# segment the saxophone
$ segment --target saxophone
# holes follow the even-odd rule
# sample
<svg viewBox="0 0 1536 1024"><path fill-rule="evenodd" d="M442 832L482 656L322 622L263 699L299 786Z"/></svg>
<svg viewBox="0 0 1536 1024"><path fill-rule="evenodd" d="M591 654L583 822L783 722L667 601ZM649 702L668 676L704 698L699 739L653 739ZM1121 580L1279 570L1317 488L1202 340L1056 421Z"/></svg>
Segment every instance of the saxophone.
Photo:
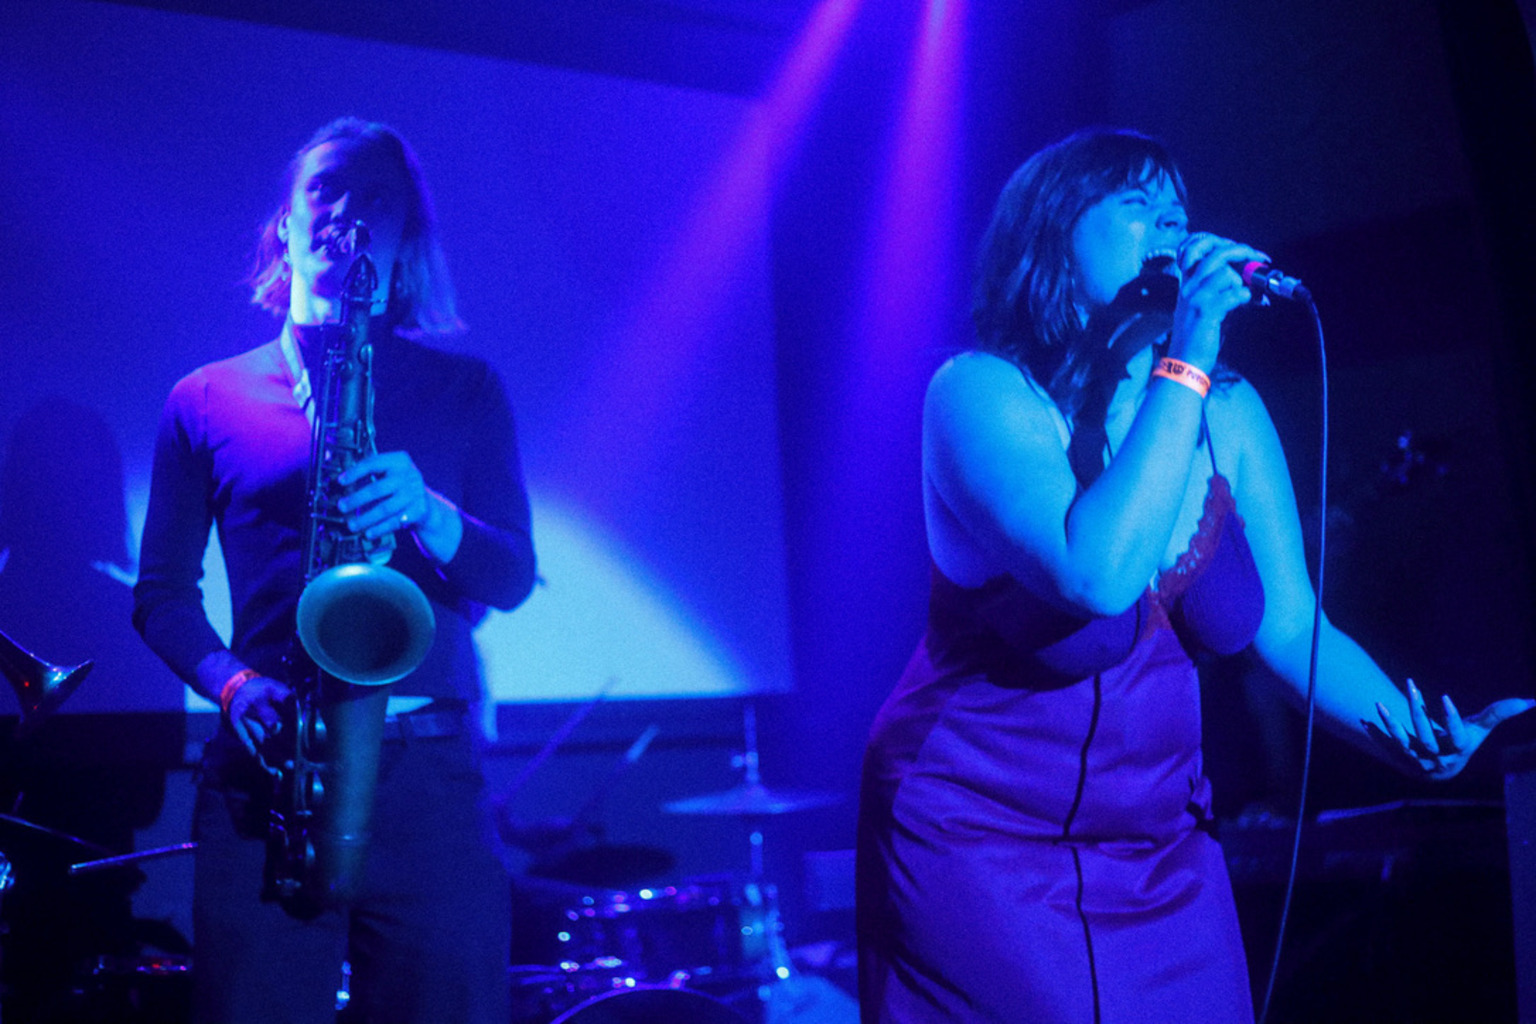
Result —
<svg viewBox="0 0 1536 1024"><path fill-rule="evenodd" d="M292 726L277 737L286 745L276 763L273 800L269 823L263 898L279 902L301 918L351 901L357 893L367 841L390 683L412 672L428 654L435 630L435 616L422 590L405 575L386 566L395 548L392 534L376 541L349 531L336 503L346 491L337 478L374 451L372 349L368 339L369 315L378 275L369 256L367 227L360 220L331 240L336 252L353 257L343 288L340 323L326 326L321 385L316 393L307 492L307 525L303 557L305 584L296 609L296 649L287 661L295 699Z"/></svg>

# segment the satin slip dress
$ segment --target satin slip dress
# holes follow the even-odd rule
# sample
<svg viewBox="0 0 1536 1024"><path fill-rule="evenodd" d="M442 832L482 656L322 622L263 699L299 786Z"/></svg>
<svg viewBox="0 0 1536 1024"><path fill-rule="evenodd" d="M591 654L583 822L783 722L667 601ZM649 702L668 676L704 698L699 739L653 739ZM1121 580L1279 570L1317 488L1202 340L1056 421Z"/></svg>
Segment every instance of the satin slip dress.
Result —
<svg viewBox="0 0 1536 1024"><path fill-rule="evenodd" d="M1211 791L1202 769L1200 708L1195 653L1233 654L1251 643L1263 614L1263 591L1228 482L1217 470L1213 453L1202 515L1187 551L1121 616L1083 619L1046 604L1006 575L967 589L933 569L928 628L903 675L875 719L865 757L857 844L861 1008L865 1022L1162 1022L1232 1024L1254 1016L1246 964L1225 863L1209 831Z"/></svg>

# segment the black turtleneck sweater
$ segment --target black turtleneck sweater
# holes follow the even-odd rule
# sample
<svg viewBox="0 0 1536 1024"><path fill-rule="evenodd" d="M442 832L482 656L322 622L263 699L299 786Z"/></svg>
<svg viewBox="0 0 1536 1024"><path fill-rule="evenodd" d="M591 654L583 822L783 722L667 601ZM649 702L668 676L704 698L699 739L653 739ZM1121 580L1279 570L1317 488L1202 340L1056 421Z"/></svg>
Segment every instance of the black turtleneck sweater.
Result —
<svg viewBox="0 0 1536 1024"><path fill-rule="evenodd" d="M234 656L265 674L282 680L302 581L301 553L307 518L305 497L312 430L299 405L277 340L245 353L201 367L175 384L160 419L133 620L149 646L184 680L193 681L198 663L224 645L208 622L199 588L209 528L216 523L232 594ZM395 694L475 699L481 686L470 632L489 606L508 610L527 597L535 577L527 496L521 476L513 420L499 376L481 359L437 350L391 333L380 324L371 333L374 340L375 424L379 451L407 451L430 487L458 505L464 520L463 540L450 563L438 565L401 532L391 565L417 582L434 606L438 626L433 648L419 669L394 685ZM306 353L312 376L319 374L320 360ZM300 330L301 349L315 343Z"/></svg>

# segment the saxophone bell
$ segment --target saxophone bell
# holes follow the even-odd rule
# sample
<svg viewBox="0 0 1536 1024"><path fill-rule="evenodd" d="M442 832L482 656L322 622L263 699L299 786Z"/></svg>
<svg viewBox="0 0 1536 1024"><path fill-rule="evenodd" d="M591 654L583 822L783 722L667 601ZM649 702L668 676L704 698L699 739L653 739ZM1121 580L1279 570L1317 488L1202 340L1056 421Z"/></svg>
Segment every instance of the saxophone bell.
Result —
<svg viewBox="0 0 1536 1024"><path fill-rule="evenodd" d="M297 628L301 645L321 670L348 683L363 686L382 686L396 681L417 668L430 649L435 631L435 615L426 597L415 583L396 570L369 562L340 564L324 571L304 588L297 609Z"/></svg>

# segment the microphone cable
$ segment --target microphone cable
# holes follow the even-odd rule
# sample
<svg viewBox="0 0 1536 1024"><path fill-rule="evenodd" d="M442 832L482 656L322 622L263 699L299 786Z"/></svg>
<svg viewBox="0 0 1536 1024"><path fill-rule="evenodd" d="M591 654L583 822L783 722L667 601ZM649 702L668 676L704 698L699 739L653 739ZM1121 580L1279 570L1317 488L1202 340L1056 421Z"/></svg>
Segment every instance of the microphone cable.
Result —
<svg viewBox="0 0 1536 1024"><path fill-rule="evenodd" d="M1287 879L1269 972L1257 1024L1265 1024L1273 995L1298 873L1300 844L1306 815L1307 793L1311 767L1316 706L1316 693L1321 635L1324 574L1326 559L1328 454L1329 450L1329 410L1327 366L1324 333L1319 314L1310 294L1302 290L1295 296L1303 302L1310 315L1316 338L1319 359L1321 404L1318 533L1317 559L1314 586L1315 596L1306 701L1304 750L1295 824Z"/></svg>

